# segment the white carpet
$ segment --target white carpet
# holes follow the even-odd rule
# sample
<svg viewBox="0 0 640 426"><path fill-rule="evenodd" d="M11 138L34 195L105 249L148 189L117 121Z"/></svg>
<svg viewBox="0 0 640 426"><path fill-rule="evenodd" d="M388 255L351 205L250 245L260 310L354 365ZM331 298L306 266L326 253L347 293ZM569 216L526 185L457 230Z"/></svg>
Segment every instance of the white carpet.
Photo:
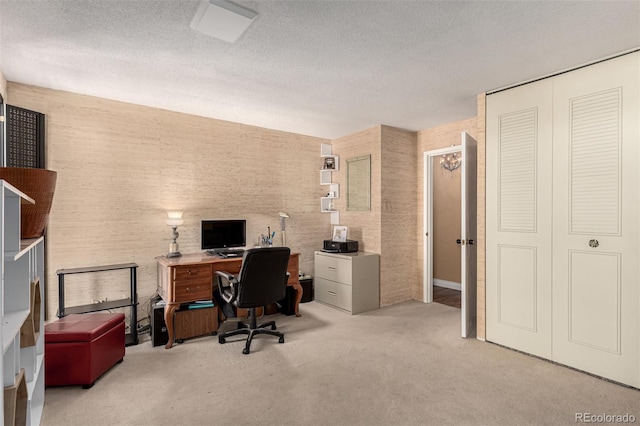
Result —
<svg viewBox="0 0 640 426"><path fill-rule="evenodd" d="M93 388L85 390L80 387L47 388L42 425L254 425L435 425L458 424L480 425L549 424L575 424L576 413L633 415L640 421L640 392L520 353L473 339L460 339L460 310L439 304L424 304L413 301L399 304L352 317L316 302L301 304L301 318L272 315L287 339L282 345L276 337L260 336L253 342L251 355L242 355L243 342L229 340L221 346L215 336L192 339L169 350L161 346L153 348L146 335L140 345L127 348L125 359L99 379Z"/></svg>

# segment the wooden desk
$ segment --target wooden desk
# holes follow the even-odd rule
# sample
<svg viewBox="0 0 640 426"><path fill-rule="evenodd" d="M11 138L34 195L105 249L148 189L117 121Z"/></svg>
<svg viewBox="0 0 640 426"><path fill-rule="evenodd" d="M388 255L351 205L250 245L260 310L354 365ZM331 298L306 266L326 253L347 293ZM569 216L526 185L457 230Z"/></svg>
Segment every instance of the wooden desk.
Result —
<svg viewBox="0 0 640 426"><path fill-rule="evenodd" d="M210 256L205 253L196 254L188 254L175 258L168 258L164 256L156 256L158 272L158 283L157 290L159 295L166 303L164 310L164 315L168 333L167 349L171 348L175 337L174 326L174 313L181 304L201 300L208 300L213 299L213 291L215 271L225 271L235 275L239 273L243 257L229 258L219 258L215 256ZM302 298L303 290L298 278L299 266L299 253L291 253L288 268L290 275L287 286L291 286L296 290L295 313L299 317L299 303Z"/></svg>

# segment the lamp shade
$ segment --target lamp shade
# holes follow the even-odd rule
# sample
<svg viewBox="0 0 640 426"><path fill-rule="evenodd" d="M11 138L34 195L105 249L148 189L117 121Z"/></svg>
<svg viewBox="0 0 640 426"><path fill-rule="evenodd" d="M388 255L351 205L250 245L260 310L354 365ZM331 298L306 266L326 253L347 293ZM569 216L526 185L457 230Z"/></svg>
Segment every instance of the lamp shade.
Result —
<svg viewBox="0 0 640 426"><path fill-rule="evenodd" d="M168 213L167 211L168 219L167 218L166 221L167 225L172 226L179 226L183 224L184 223L184 219L182 219L183 211L169 211Z"/></svg>

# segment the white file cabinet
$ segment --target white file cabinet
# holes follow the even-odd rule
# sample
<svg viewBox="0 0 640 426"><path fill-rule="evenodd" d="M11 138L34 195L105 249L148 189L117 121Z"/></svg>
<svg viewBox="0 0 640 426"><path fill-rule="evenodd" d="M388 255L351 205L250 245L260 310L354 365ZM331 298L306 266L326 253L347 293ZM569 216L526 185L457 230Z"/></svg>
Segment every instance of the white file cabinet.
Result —
<svg viewBox="0 0 640 426"><path fill-rule="evenodd" d="M379 254L366 252L348 253L328 253L316 250L314 260L315 282L315 300L352 314L356 314L379 308Z"/></svg>

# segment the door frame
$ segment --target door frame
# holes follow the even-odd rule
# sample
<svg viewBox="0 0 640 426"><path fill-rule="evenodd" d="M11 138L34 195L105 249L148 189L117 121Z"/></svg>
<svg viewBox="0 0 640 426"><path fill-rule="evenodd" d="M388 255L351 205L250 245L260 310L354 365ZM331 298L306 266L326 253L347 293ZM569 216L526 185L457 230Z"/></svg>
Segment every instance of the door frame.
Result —
<svg viewBox="0 0 640 426"><path fill-rule="evenodd" d="M433 302L433 239L428 237L433 236L433 180L432 175L434 171L433 163L433 159L442 155L457 152L462 152L462 145L454 145L449 147L423 152L423 166L424 170L423 177L423 189L424 193L423 212L423 268L424 272L423 277L423 303L429 303Z"/></svg>
<svg viewBox="0 0 640 426"><path fill-rule="evenodd" d="M427 303L433 302L433 192L434 160L436 156L457 152L461 153L463 162L460 168L461 177L460 186L461 204L459 214L461 226L461 231L458 241L460 246L461 266L461 334L463 338L471 337L476 331L477 303L477 264L475 238L476 240L477 212L477 141L466 132L461 132L461 144L445 148L424 152L424 209L423 262L424 266L423 287L423 300Z"/></svg>

